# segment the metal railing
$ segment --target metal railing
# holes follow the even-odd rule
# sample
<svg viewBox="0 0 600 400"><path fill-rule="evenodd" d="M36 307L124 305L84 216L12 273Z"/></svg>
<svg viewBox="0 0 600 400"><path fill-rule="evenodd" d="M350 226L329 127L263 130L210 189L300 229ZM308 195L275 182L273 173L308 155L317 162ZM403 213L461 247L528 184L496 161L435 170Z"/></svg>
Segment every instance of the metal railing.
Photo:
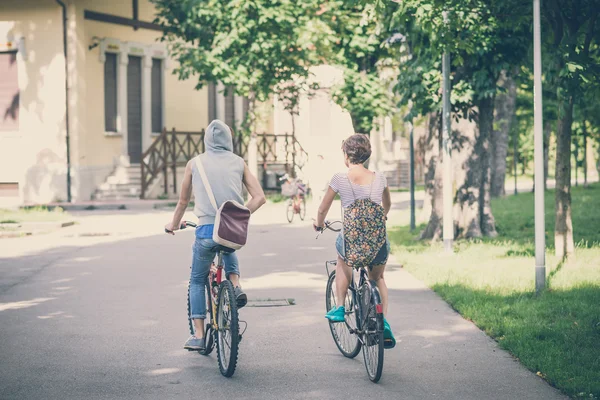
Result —
<svg viewBox="0 0 600 400"><path fill-rule="evenodd" d="M172 182L172 192L177 194L177 167L184 167L188 161L205 150L204 145L204 130L197 132L181 132L174 129L170 131L164 130L143 154L141 164L141 198L145 198L152 182L162 174L164 194L168 194L170 177ZM302 169L308 160L308 155L294 135L255 134L256 141L258 162L263 168L262 185L267 190L267 179L265 171L271 166L277 165L281 167L289 174L293 176ZM236 135L233 139L234 153L247 160L248 148L251 138L247 136Z"/></svg>

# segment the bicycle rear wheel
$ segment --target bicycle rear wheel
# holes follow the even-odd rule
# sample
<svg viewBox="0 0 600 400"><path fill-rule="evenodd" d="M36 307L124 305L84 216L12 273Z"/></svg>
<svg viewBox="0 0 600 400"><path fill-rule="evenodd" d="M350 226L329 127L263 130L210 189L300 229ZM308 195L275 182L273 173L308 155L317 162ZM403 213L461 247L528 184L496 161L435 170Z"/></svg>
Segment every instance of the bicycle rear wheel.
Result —
<svg viewBox="0 0 600 400"><path fill-rule="evenodd" d="M300 210L299 215L301 220L304 221L306 214L306 200L304 196L302 199L302 201L300 204Z"/></svg>
<svg viewBox="0 0 600 400"><path fill-rule="evenodd" d="M219 290L217 313L217 350L219 369L223 376L230 377L234 374L237 362L239 345L239 330L238 311L234 293L234 288L230 281L226 280L221 283Z"/></svg>
<svg viewBox="0 0 600 400"><path fill-rule="evenodd" d="M294 207L293 201L291 198L288 202L286 212L286 216L289 223L291 223L293 220L295 212Z"/></svg>
<svg viewBox="0 0 600 400"><path fill-rule="evenodd" d="M366 281L360 288L360 298L362 313L361 311L363 336L362 337L363 344L362 348L365 365L370 380L375 383L379 381L382 374L384 358L384 344L383 331L384 327L383 318L383 314L377 312L377 305L381 304L379 294L376 285L373 281Z"/></svg>
<svg viewBox="0 0 600 400"><path fill-rule="evenodd" d="M352 297L352 293L349 289L346 297L345 304L346 314L344 323L335 323L329 322L329 326L334 340L339 350L345 357L352 358L356 357L360 351L361 345L356 334L351 333L349 329L356 330L356 317ZM328 280L326 292L326 311L330 311L333 307L338 306L336 299L336 287L335 283L336 271L331 272Z"/></svg>

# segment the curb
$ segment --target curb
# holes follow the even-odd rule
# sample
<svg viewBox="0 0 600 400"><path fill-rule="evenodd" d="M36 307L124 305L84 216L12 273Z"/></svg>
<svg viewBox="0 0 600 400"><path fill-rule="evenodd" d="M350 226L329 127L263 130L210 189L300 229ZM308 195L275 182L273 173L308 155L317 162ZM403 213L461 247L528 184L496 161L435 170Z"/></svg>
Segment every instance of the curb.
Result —
<svg viewBox="0 0 600 400"><path fill-rule="evenodd" d="M7 226L7 227L18 228L14 230L0 231L0 239L5 238L15 238L43 234L48 233L63 228L75 225L75 221L69 220L65 221L33 222L27 222L4 224L0 224L0 227Z"/></svg>

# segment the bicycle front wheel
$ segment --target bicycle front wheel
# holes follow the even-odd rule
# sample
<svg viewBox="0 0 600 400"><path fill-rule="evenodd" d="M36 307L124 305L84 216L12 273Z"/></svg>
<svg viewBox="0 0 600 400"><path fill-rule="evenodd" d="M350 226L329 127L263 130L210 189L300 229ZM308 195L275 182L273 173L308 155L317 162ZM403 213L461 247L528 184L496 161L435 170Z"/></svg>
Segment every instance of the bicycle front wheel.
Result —
<svg viewBox="0 0 600 400"><path fill-rule="evenodd" d="M335 323L329 322L329 326L331 331L332 336L339 350L345 357L352 358L356 357L360 351L361 345L356 334L352 333L356 328L356 320L354 306L352 296L352 292L348 289L345 302L345 322ZM336 286L335 282L336 274L335 270L331 272L328 280L326 292L326 312L338 306L336 295Z"/></svg>
<svg viewBox="0 0 600 400"><path fill-rule="evenodd" d="M293 200L291 198L288 202L286 212L286 216L289 223L292 223L294 216L295 213Z"/></svg>
<svg viewBox="0 0 600 400"><path fill-rule="evenodd" d="M234 374L237 362L239 345L239 330L238 311L234 293L234 288L230 281L226 280L221 283L219 290L217 313L217 351L219 368L222 375L226 377L230 377Z"/></svg>
<svg viewBox="0 0 600 400"><path fill-rule="evenodd" d="M375 282L371 281L367 281L361 286L360 293L362 330L363 354L366 369L370 380L375 383L379 381L382 374L384 358L384 342L383 333L384 327L383 318L383 314L377 312L377 307L381 302Z"/></svg>

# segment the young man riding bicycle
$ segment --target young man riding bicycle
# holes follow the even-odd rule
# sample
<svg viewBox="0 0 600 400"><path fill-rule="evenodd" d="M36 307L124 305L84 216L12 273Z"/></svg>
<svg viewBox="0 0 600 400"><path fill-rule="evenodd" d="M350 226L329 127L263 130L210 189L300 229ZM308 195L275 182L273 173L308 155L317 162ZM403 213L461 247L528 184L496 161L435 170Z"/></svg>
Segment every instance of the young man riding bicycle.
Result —
<svg viewBox="0 0 600 400"><path fill-rule="evenodd" d="M195 204L194 213L198 218L198 225L194 242L189 294L190 298L190 315L196 332L184 343L184 348L190 350L201 350L205 348L204 327L204 320L206 316L206 306L205 289L207 277L219 245L213 241L213 233L216 211L212 205L204 185L195 160L190 160L186 166L179 200L172 219L164 228L172 234L178 229L193 192ZM234 154L231 129L220 120L214 120L207 127L204 138L205 152L198 156L207 176L218 206L231 200L243 203L242 187L246 188L251 198L246 206L252 214L266 202L264 193L256 177L252 174L242 158ZM237 254L233 253L224 254L225 272L235 289L236 301L239 309L247 304L247 295L242 291L239 281L240 274Z"/></svg>

